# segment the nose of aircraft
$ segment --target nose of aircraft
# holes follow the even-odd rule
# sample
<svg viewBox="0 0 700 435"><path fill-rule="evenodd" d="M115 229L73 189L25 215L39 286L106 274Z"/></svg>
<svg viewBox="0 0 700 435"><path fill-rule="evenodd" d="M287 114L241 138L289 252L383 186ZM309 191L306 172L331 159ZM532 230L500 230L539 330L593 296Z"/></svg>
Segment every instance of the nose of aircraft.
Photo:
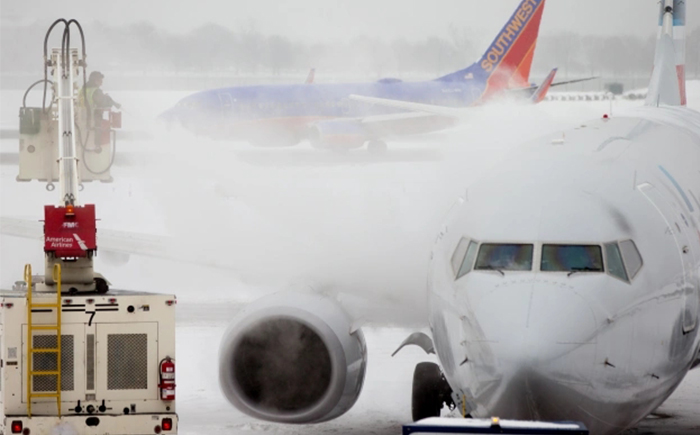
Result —
<svg viewBox="0 0 700 435"><path fill-rule="evenodd" d="M521 364L532 362L549 361L559 356L562 351L575 344L583 345L595 341L596 318L592 308L581 291L565 278L559 279L534 276L534 278L509 281L507 277L484 294L473 307L474 314L486 340L501 348L501 357L504 361L512 361Z"/></svg>
<svg viewBox="0 0 700 435"><path fill-rule="evenodd" d="M471 306L464 307L474 318L465 321L466 351L470 364L461 371L478 395L482 395L478 403L490 403L488 414L521 419L556 419L564 415L577 416L579 405L589 391L591 375L595 365L597 319L594 310L585 297L583 286L576 285L565 277L560 279L534 274L532 278L512 279L505 277L498 283L491 282L490 289L484 290L486 283L477 281L493 281L491 276L474 276L468 290L474 292ZM595 282L587 282L595 287Z"/></svg>

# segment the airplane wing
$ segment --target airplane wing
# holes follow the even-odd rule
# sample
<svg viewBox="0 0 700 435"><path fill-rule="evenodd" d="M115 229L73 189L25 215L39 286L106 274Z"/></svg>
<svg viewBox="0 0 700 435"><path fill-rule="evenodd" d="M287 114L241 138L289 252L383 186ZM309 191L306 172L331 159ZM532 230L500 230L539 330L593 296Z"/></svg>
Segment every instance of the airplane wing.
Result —
<svg viewBox="0 0 700 435"><path fill-rule="evenodd" d="M521 96L524 98L531 98L532 94L542 87L542 85L537 86L533 86L517 88L511 88L505 91L507 93L512 96ZM561 82L551 83L550 88L560 86L583 82L593 80L600 77L587 77L589 78L578 79L566 81ZM545 78L545 83L547 80Z"/></svg>
<svg viewBox="0 0 700 435"><path fill-rule="evenodd" d="M170 249L171 241L168 237L104 229L98 229L98 236L100 243L100 249L105 251L124 254L135 254L158 258L177 259ZM0 217L0 234L37 240L43 240L43 222L26 219L4 217Z"/></svg>
<svg viewBox="0 0 700 435"><path fill-rule="evenodd" d="M592 80L600 78L597 76L593 76L595 77L591 77L585 78L572 80L561 82L557 82L552 84L551 87L554 87L566 85L578 83Z"/></svg>
<svg viewBox="0 0 700 435"><path fill-rule="evenodd" d="M206 252L198 252L198 255L183 255L175 238L148 234L98 228L97 235L100 252L129 255L139 255L187 264L209 267L232 271L241 271L241 264L237 264L236 258L230 259L214 255L206 255ZM347 311L360 323L392 324L415 327L422 326L426 314L421 311L423 307L418 308L404 304L391 293L384 295L347 288L331 288L323 282L312 282L307 285L315 291L324 294L336 294ZM0 234L4 235L41 241L43 237L43 223L35 220L7 217L0 217Z"/></svg>
<svg viewBox="0 0 700 435"><path fill-rule="evenodd" d="M362 124L372 124L402 120L417 119L432 117L437 116L431 113L420 111L422 112L405 112L392 114L380 115L367 116L359 119Z"/></svg>
<svg viewBox="0 0 700 435"><path fill-rule="evenodd" d="M411 112L421 112L426 114L435 115L453 118L462 118L469 109L470 108L457 108L442 106L419 103L405 101L355 95L354 94L349 96L350 99L371 104L394 108L404 110ZM398 114L401 115L408 115L406 114Z"/></svg>
<svg viewBox="0 0 700 435"><path fill-rule="evenodd" d="M397 100L363 96L354 94L349 96L349 99L366 103L399 109L408 111L459 119L464 117L470 113L473 107L449 107ZM551 87L558 69L554 68L545 79L541 85L536 87L519 89L514 91L535 90L529 100L533 103L536 104L542 101ZM370 122L363 118L362 123ZM406 116L406 114L398 114L397 116Z"/></svg>
<svg viewBox="0 0 700 435"><path fill-rule="evenodd" d="M199 252L195 255L184 255L182 249L173 237L117 230L97 228L98 248L100 252L119 254L128 258L132 255L137 255L195 265L215 268L225 270L234 270L238 269L235 262L225 257L210 255L204 250ZM39 221L8 217L0 217L0 234L5 235L41 241L43 237L43 223Z"/></svg>
<svg viewBox="0 0 700 435"><path fill-rule="evenodd" d="M38 240L42 240L43 234L42 223L38 221L33 221L26 219L0 217L0 234L3 234L13 236Z"/></svg>
<svg viewBox="0 0 700 435"><path fill-rule="evenodd" d="M595 77L590 77L579 79L570 80L561 82L552 83L549 87L556 87L561 86L578 83L592 80L600 78L597 76L593 76ZM516 88L512 88L508 90L516 92L519 91L534 90L538 88L538 86L529 86L531 87Z"/></svg>

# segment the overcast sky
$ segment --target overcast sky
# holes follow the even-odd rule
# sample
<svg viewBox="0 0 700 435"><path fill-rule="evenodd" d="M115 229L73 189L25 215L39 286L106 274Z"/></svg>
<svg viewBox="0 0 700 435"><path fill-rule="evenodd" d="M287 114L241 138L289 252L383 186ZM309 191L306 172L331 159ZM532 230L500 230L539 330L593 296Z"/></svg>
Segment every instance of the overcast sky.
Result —
<svg viewBox="0 0 700 435"><path fill-rule="evenodd" d="M450 25L467 30L469 36L480 39L493 37L517 6L520 0L254 0L0 0L1 25L30 24L35 21L49 23L57 17L75 18L85 23L97 20L109 24L122 24L140 21L149 21L157 27L175 32L186 32L205 23L212 22L237 30L253 27L264 34L278 34L302 41L346 41L360 35L394 39L402 37L415 40L435 35L448 38ZM548 0L541 30L542 35L569 29L580 34L604 35L625 34L646 36L654 34L657 14L657 0ZM700 24L700 5L691 4L688 11L689 27L694 28Z"/></svg>

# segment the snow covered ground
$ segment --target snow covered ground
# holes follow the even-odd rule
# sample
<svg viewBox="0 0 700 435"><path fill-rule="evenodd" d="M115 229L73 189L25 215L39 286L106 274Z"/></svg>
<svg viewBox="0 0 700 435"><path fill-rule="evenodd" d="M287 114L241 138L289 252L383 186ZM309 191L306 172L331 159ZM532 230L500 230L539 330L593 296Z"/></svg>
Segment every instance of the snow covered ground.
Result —
<svg viewBox="0 0 700 435"><path fill-rule="evenodd" d="M377 156L360 149L346 154L319 152L305 144L289 149L256 149L244 144L194 138L185 132L165 133L152 123L153 116L176 102L183 93L149 92L112 93L124 106L124 129L148 131L156 139L145 141L120 141L113 184L87 184L80 200L97 204L100 227L173 236L182 241L177 251L184 257L182 262L132 256L126 265L103 254L97 257L97 267L117 288L171 292L178 294L178 407L181 434L247 434L251 432L333 434L399 434L401 424L410 421L410 392L414 364L430 359L417 349L405 349L393 359L390 354L409 333L424 326L424 304L427 260L436 234L452 203L472 181L498 164L499 158L523 141L546 133L558 138L561 130L610 112L609 102L547 102L534 107L497 104L478 111L469 126L418 140L391 142L387 154ZM370 323L365 330L370 357L364 392L353 410L335 421L313 426L287 426L256 421L240 414L225 401L217 385L217 358L219 341L230 320L246 301L297 284L355 294L360 298L381 302L369 314ZM658 413L630 432L634 434L695 434L700 432L700 370L692 373ZM49 193L38 183L15 183L16 169L8 156L16 151L16 140L1 140L3 163L0 167L0 214L40 220L43 204L57 202L57 192ZM0 240L0 287L7 288L20 277L24 263L42 264L41 243L4 236ZM21 102L22 91L1 91L0 96L0 127L16 129L16 111ZM689 84L690 102L700 109L700 81ZM614 102L613 113L642 103Z"/></svg>

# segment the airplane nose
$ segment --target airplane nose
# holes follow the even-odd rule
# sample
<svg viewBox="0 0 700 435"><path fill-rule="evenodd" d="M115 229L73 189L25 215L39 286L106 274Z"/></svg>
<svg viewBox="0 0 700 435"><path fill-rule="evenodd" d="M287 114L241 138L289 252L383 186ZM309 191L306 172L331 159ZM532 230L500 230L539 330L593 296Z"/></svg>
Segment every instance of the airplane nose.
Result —
<svg viewBox="0 0 700 435"><path fill-rule="evenodd" d="M486 340L501 348L502 358L506 360L520 360L536 364L540 361L549 361L573 345L587 345L595 342L596 317L592 308L580 292L569 282L543 279L521 282L505 282L484 295L474 307L474 312Z"/></svg>
<svg viewBox="0 0 700 435"><path fill-rule="evenodd" d="M590 387L590 380L595 366L597 321L595 311L585 298L585 293L570 282L548 278L536 278L524 281L510 281L506 279L482 295L469 309L473 318L464 322L467 339L465 349L469 362L463 373L477 392L490 396L486 401L493 405L489 412L512 418L539 419L559 415L562 408L574 409L587 394Z"/></svg>

